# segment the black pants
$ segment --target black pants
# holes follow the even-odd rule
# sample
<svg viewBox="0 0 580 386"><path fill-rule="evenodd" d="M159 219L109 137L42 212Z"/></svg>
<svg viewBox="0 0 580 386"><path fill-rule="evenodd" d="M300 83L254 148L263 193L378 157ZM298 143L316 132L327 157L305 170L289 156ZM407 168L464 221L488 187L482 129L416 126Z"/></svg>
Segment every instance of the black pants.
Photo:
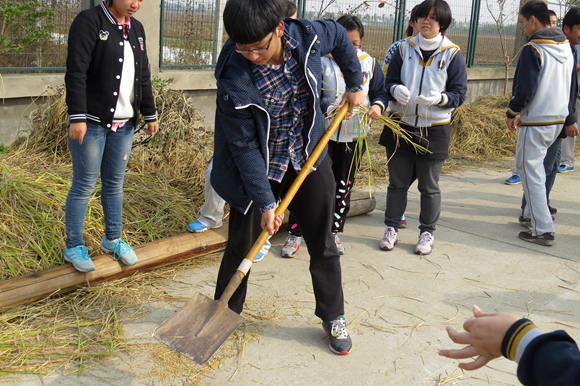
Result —
<svg viewBox="0 0 580 386"><path fill-rule="evenodd" d="M341 270L338 252L330 231L334 202L334 192L335 184L328 155L321 163L315 172L309 174L296 194L289 207L303 232L310 257L310 269L316 303L315 314L323 320L333 320L338 316L344 314L344 302L341 279ZM219 299L240 263L244 259L261 232L261 213L253 204L245 215L233 208L230 210L229 235L226 247L219 271L216 285L215 300ZM280 183L270 182L272 190L276 198L282 197L287 191L296 177L296 173L291 166ZM246 297L248 274L230 300L229 308L240 314Z"/></svg>
<svg viewBox="0 0 580 386"><path fill-rule="evenodd" d="M359 142L355 141L346 143L331 140L328 144L328 156L332 161L332 170L336 183L335 190L334 211L332 219L331 233L343 232L344 227L347 215L350 209L351 191L355 181L356 173L366 149L366 141ZM290 213L288 227L289 233L296 236L302 236L302 232L294 216Z"/></svg>

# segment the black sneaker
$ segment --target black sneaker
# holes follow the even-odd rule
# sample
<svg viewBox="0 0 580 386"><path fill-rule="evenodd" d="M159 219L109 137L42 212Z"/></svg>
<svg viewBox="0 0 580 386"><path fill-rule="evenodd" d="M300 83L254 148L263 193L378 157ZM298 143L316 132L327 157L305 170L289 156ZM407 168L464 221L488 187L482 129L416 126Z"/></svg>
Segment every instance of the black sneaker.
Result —
<svg viewBox="0 0 580 386"><path fill-rule="evenodd" d="M557 208L556 208L549 206L549 210L551 215L553 215L557 213Z"/></svg>
<svg viewBox="0 0 580 386"><path fill-rule="evenodd" d="M526 217L522 216L520 216L518 220L521 225L529 229L532 229L532 226L531 219Z"/></svg>
<svg viewBox="0 0 580 386"><path fill-rule="evenodd" d="M531 230L526 232L523 231L519 233L519 238L526 241L546 246L550 246L554 245L555 236L554 232L549 232L533 236Z"/></svg>
<svg viewBox="0 0 580 386"><path fill-rule="evenodd" d="M345 318L341 315L334 320L330 321L323 321L322 325L327 334L329 338L329 347L332 352L339 355L344 355L349 354L352 348L352 341L347 331Z"/></svg>

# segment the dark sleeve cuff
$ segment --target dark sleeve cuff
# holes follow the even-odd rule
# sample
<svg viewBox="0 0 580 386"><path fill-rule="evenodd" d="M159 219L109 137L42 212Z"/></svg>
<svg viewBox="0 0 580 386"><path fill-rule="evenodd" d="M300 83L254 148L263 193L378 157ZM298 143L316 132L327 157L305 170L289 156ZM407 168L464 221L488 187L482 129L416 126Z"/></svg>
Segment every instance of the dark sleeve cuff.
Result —
<svg viewBox="0 0 580 386"><path fill-rule="evenodd" d="M501 351L502 355L508 359L516 361L516 355L518 351L518 347L524 338L530 331L538 329L538 332L541 333L541 332L536 325L534 325L532 321L524 318L519 320L512 325L508 330L505 335L501 347ZM520 347L520 352L526 348L524 347Z"/></svg>
<svg viewBox="0 0 580 386"><path fill-rule="evenodd" d="M381 113L385 110L385 106L382 102L378 101L377 101L372 104L372 105L376 105L380 107L381 109Z"/></svg>
<svg viewBox="0 0 580 386"><path fill-rule="evenodd" d="M71 123L86 122L87 122L86 114L82 113L77 113L79 114L71 114L69 115L70 121Z"/></svg>
<svg viewBox="0 0 580 386"><path fill-rule="evenodd" d="M148 122L153 122L157 121L157 117L156 114L152 114L154 115L143 115L145 122L150 123Z"/></svg>
<svg viewBox="0 0 580 386"><path fill-rule="evenodd" d="M510 110L509 110L507 111L506 112L506 117L512 119L514 119L517 115L519 113L515 113Z"/></svg>
<svg viewBox="0 0 580 386"><path fill-rule="evenodd" d="M363 90L363 85L360 85L355 87L349 88L347 86L346 91L349 92L358 92Z"/></svg>
<svg viewBox="0 0 580 386"><path fill-rule="evenodd" d="M260 208L259 209L261 213L263 213L271 209L275 209L277 206L277 204L276 203L272 203L264 207Z"/></svg>

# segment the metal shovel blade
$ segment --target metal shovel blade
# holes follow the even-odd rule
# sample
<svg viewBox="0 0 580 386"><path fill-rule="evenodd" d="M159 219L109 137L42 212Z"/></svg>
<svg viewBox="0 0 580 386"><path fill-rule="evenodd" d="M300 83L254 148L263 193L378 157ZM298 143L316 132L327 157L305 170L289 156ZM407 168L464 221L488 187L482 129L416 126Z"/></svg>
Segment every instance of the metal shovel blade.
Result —
<svg viewBox="0 0 580 386"><path fill-rule="evenodd" d="M172 349L201 365L205 364L243 321L243 317L226 307L218 307L218 302L197 292L185 305L170 318L156 328L153 333L154 337Z"/></svg>

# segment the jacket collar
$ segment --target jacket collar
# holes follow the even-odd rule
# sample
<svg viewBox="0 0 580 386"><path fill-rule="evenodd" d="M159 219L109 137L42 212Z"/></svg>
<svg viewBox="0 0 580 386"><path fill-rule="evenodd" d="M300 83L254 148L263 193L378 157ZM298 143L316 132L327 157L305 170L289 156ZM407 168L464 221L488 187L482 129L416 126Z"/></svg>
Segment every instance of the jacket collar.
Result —
<svg viewBox="0 0 580 386"><path fill-rule="evenodd" d="M235 51L235 45L229 38L221 51L214 74L219 87L221 84L227 90L229 95L233 100L236 106L244 106L250 104L261 104L261 96L254 83L254 80L251 62ZM304 52L308 48L310 43L314 37L310 25L299 21L286 19L284 35L293 39L296 43L293 47L293 51L292 55L296 55L297 60L300 55L308 55Z"/></svg>
<svg viewBox="0 0 580 386"><path fill-rule="evenodd" d="M101 8L105 15L113 25L121 25L118 20L116 16L112 13L106 4L106 0L105 0L100 3ZM129 30L131 25L130 21L131 17L127 17L124 24L123 25L124 28L127 32Z"/></svg>

